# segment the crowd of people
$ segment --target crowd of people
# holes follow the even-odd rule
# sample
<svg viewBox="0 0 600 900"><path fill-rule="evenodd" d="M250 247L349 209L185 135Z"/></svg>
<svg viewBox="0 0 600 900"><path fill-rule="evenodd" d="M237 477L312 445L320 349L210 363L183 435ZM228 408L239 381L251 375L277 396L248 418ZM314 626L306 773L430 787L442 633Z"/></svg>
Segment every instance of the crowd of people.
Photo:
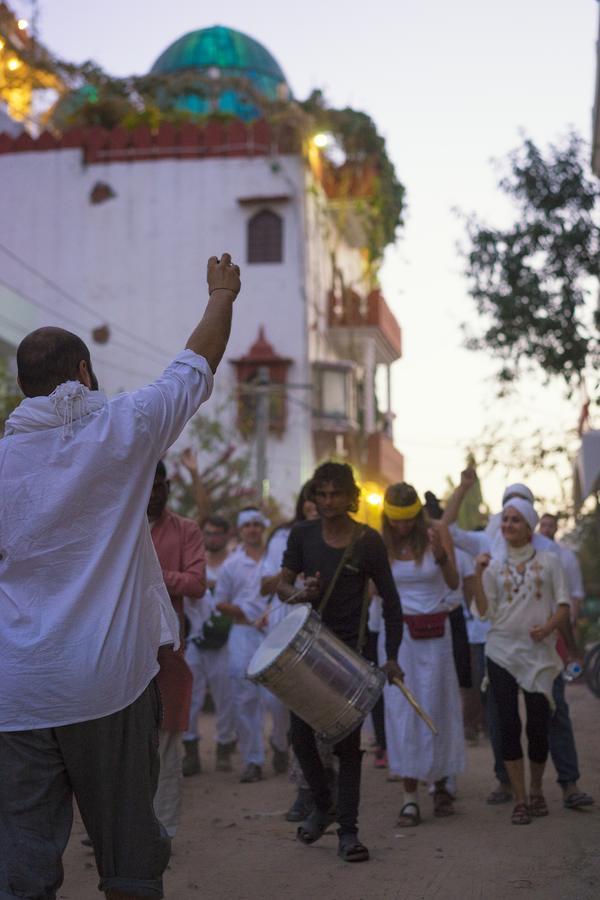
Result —
<svg viewBox="0 0 600 900"><path fill-rule="evenodd" d="M338 856L349 864L370 859L358 830L362 758L360 726L329 746L306 721L245 674L262 641L277 630L297 603L308 604L346 647L378 664L388 681L371 715L376 740L375 765L404 787L396 827L415 828L426 818L421 793L431 793L434 817L451 817L466 761L465 744L487 739L497 784L486 799L489 804L511 803L511 822L521 826L549 813L542 786L545 764L551 754L566 809L589 806L594 799L580 788L576 745L562 678L565 658L577 653L572 631L583 594L576 556L555 541L557 518L546 513L539 521L532 492L521 483L507 486L501 509L482 531L465 532L455 524L462 502L477 478L469 468L443 510L435 497L403 482L386 488L380 531L357 522L359 491L350 465L325 461L299 490L294 519L273 529L260 507L241 507L234 523L208 507L191 450L182 455L199 495L199 522L177 515L169 506L169 479L163 456L209 393L229 335L233 303L240 289L239 269L225 253L208 261L208 308L183 351L152 386L108 400L99 391L87 346L76 336L57 328L38 329L22 341L17 354L18 377L25 399L9 418L0 450L2 515L0 532L0 896L52 898L62 882L62 856L70 834L75 796L97 862L101 888L111 900L162 896L162 877L179 824L187 777L206 777L199 748L208 692L215 712L214 767L245 784L261 782L272 770L290 796L286 820L296 823L298 841L310 846L337 822ZM396 687L403 679L438 730L433 732ZM525 770L518 695L524 697L529 775Z"/></svg>
<svg viewBox="0 0 600 900"><path fill-rule="evenodd" d="M578 561L573 551L555 542L557 517L545 513L538 522L533 496L525 485L510 485L504 493L503 508L483 531L465 532L454 523L464 497L476 479L475 471L466 469L445 510L429 491L424 504L411 484L393 484L386 491L379 537L373 530L355 535L358 491L349 466L327 462L299 491L294 519L275 528L267 539L269 523L259 508L242 508L234 530L219 517L208 516L203 524L210 587L196 605L191 594L185 600L187 635L186 657L194 671L193 704L184 744L183 776L199 774L198 722L210 673L223 673L211 688L217 723L216 768L230 771L229 754L237 741L242 763L240 782L256 782L264 778L266 722L271 719L269 743L275 775L288 771L298 791L285 818L300 822L298 838L313 843L334 820L339 824L344 859L368 859L368 850L357 838L361 731L356 732L334 749L317 741L308 725L285 708L277 698L244 677L249 663L260 643L290 610L287 601L312 603L336 634L381 665L395 661L418 701L436 723L438 733L434 735L392 683L384 688L381 723L374 709L371 724L376 739L375 764L404 785L404 799L395 826L412 827L421 824L420 784L432 794L434 816L453 815L458 775L466 769L465 745L489 739L497 783L486 799L489 804L514 803L510 819L517 825L548 813L541 782L547 756L551 751L566 809L589 806L594 799L580 788L576 746L564 690L563 668L567 657L578 654L572 634L583 592ZM330 609L321 602L335 578L341 550L353 544L366 548L334 588ZM525 789L518 697L520 689L525 700L530 786ZM364 634L357 634L366 579L368 590L368 617ZM399 642L397 612L401 608L404 628ZM216 646L212 643L216 621L222 623ZM188 449L183 457L195 472Z"/></svg>

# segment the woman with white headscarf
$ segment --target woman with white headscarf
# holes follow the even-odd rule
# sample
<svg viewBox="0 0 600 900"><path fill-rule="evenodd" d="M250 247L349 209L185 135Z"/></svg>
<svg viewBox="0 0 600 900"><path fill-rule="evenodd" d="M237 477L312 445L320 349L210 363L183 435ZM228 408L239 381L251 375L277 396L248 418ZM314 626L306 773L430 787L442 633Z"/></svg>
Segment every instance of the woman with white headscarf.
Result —
<svg viewBox="0 0 600 900"><path fill-rule="evenodd" d="M565 577L557 555L532 547L532 536L539 519L531 502L514 496L503 506L501 528L504 545L504 553L494 558L482 553L477 559L476 602L480 615L492 621L486 642L486 655L490 687L498 710L503 756L516 801L512 816L512 824L529 824L532 817L546 816L548 811L542 791L542 779L548 752L548 733L553 681L562 670L562 663L555 649L555 631L569 616L570 602ZM530 793L528 802L525 787L524 764L520 738L521 726L518 707L518 689L523 691L527 715L528 754L530 763Z"/></svg>

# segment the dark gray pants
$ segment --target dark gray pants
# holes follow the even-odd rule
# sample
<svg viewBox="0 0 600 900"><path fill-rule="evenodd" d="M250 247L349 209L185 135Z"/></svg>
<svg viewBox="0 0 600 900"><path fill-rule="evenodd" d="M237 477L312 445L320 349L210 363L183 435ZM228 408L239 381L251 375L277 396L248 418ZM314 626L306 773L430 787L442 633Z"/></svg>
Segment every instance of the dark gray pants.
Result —
<svg viewBox="0 0 600 900"><path fill-rule="evenodd" d="M170 842L154 813L153 801L158 779L158 730L161 712L158 690L153 681L135 702L119 712L102 718L55 728L0 733L0 899L53 900L63 880L62 856L69 838L73 816L73 795L76 800L85 826L93 844L102 892L111 890L142 897L163 898L162 877L170 856Z"/></svg>

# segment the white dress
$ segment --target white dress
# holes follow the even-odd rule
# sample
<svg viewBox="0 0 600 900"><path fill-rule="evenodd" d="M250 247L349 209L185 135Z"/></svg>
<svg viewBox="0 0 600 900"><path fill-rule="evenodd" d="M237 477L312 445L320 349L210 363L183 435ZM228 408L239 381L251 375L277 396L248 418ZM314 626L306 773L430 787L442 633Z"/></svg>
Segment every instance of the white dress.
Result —
<svg viewBox="0 0 600 900"><path fill-rule="evenodd" d="M399 664L405 673L405 682L425 711L430 715L439 733L434 735L397 688L391 684L385 686L385 723L389 768L392 774L425 781L435 781L465 769L465 755L461 699L453 656L450 624L446 618L444 635L440 638L413 640L405 623L398 659ZM455 601L431 552L427 552L421 562L395 560L392 564L392 571L405 614L426 614L448 610ZM380 640L386 640L382 629Z"/></svg>
<svg viewBox="0 0 600 900"><path fill-rule="evenodd" d="M556 634L552 633L542 641L534 642L530 635L530 629L537 625L544 625L562 603L570 607L570 598L565 574L557 555L543 551L535 551L535 546L529 544L524 548L505 550L503 559L493 558L483 575L483 586L488 605L485 618L492 622L486 641L486 655L494 662L511 673L524 691L544 693L553 706L553 682L564 666L556 650Z"/></svg>

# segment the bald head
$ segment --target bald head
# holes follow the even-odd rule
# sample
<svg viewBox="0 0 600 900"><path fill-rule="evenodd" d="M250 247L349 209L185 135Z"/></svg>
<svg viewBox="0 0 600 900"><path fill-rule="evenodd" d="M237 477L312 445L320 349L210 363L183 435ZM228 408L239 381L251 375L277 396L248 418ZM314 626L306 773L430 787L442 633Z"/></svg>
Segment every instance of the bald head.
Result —
<svg viewBox="0 0 600 900"><path fill-rule="evenodd" d="M18 381L23 392L27 397L48 396L61 384L70 380L78 380L95 391L99 387L92 369L89 349L78 336L66 330L55 327L43 327L32 332L24 338L17 350L17 363Z"/></svg>

